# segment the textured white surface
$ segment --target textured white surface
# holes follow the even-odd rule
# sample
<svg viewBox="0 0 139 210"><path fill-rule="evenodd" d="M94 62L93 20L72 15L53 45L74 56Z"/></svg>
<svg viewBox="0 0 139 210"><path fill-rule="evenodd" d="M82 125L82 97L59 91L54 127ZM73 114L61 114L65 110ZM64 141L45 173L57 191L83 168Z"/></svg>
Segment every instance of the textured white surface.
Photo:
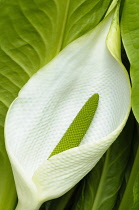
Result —
<svg viewBox="0 0 139 210"><path fill-rule="evenodd" d="M11 106L6 119L6 146L12 166L15 178L19 200L19 205L17 209L35 210L41 202L60 196L72 187L84 176L88 173L101 157L110 145L116 138L119 134L125 123L130 109L130 87L128 78L125 71L121 66L111 55L106 46L106 37L110 28L111 16L98 26L95 30L72 43L68 46L54 59L47 65L35 74L23 88L20 92L18 97ZM80 146L63 152L52 157L48 160L47 159L79 111L88 99L88 98L97 92L100 96L98 108L92 123L82 141ZM30 201L27 200L30 196Z"/></svg>

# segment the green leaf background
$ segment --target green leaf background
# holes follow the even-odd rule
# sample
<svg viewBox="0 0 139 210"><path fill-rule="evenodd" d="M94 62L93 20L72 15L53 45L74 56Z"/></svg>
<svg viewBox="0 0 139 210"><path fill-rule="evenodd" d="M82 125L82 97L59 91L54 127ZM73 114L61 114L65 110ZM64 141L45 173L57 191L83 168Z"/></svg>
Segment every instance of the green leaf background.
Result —
<svg viewBox="0 0 139 210"><path fill-rule="evenodd" d="M122 14L121 25L121 33L124 46L131 66L130 71L131 78L132 84L132 108L135 116L138 122L139 122L139 96L138 98L139 90L139 45L139 2L135 0L125 0L125 1Z"/></svg>
<svg viewBox="0 0 139 210"><path fill-rule="evenodd" d="M124 189L121 196L120 201L118 205L119 206L119 210L123 210L125 209L129 210L132 209L136 210L139 209L139 192L138 188L139 184L139 147L139 128L137 123L135 121L135 124L133 132L133 137L130 154L130 158L128 162L125 174L125 184Z"/></svg>
<svg viewBox="0 0 139 210"><path fill-rule="evenodd" d="M122 14L121 23L121 32L123 44L127 54L130 64L130 73L132 85L132 108L136 119L139 123L139 96L138 98L139 90L139 57L139 2L135 0L125 0L124 3ZM139 149L138 142L139 138L138 125L137 123L137 130L134 131L134 134L133 149L130 155L132 160L132 161L129 162L129 167L127 167L128 173L128 178L129 178L126 182L125 191L124 189L123 195L120 201L119 210L125 210L123 209L131 210L135 210L139 209L139 163Z"/></svg>
<svg viewBox="0 0 139 210"><path fill-rule="evenodd" d="M31 76L60 52L64 47L77 38L81 36L93 28L103 19L112 0L30 0L17 0L13 1L7 0L1 0L0 3L0 90L0 209L14 210L17 200L12 173L8 158L6 152L4 142L4 122L7 110L12 101L15 99L19 91ZM138 168L139 156L138 142L139 137L137 133L134 129L134 119L129 119L129 122L117 140L107 152L92 171L74 188L60 198L44 203L41 209L46 210L100 210L126 210L139 209L139 166ZM138 122L139 122L139 101L138 97L139 89L139 35L139 4L137 0L121 0L123 5L121 24L122 39L131 67L130 71L132 83L132 105L133 111ZM130 148L133 134L136 138L131 144L135 147L134 152ZM131 159L128 162L129 154Z"/></svg>

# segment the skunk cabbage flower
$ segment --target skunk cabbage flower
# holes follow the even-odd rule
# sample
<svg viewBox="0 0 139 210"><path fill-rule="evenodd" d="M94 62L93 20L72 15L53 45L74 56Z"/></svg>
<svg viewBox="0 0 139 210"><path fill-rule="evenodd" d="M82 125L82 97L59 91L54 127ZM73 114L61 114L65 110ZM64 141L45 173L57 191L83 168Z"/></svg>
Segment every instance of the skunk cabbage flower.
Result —
<svg viewBox="0 0 139 210"><path fill-rule="evenodd" d="M9 109L6 120L5 127L6 148L9 156L13 171L19 200L16 210L37 210L43 202L61 196L69 190L78 182L92 169L123 129L130 111L130 84L128 75L121 62L120 57L120 40L118 20L118 11L117 9L112 22L113 13L109 15L93 30L69 45L57 56L48 64L36 73L27 83L20 92L18 96Z"/></svg>

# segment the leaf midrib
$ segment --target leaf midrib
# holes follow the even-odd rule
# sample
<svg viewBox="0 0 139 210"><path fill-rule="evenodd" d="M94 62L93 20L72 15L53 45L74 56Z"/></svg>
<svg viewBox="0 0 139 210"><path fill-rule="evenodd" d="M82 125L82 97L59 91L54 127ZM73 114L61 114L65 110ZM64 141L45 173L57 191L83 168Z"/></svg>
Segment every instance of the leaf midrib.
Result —
<svg viewBox="0 0 139 210"><path fill-rule="evenodd" d="M70 0L67 0L67 4L64 17L63 20L63 22L61 30L61 35L59 41L59 42L56 53L57 55L62 49L63 43L65 31L67 22L68 15L70 3Z"/></svg>

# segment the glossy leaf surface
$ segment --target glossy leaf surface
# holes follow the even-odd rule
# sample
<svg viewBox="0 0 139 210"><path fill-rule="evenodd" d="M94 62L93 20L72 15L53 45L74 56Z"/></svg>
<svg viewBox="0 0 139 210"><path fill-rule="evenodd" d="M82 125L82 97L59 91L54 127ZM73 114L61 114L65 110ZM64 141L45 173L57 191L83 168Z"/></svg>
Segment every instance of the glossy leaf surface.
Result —
<svg viewBox="0 0 139 210"><path fill-rule="evenodd" d="M139 47L139 23L138 19L139 15L139 5L138 1L134 0L125 0L125 1L122 14L121 26L122 38L125 49L127 53L127 55L131 65L130 74L131 74L132 86L132 108L135 116L138 122L139 122L139 96L138 98L139 92Z"/></svg>

